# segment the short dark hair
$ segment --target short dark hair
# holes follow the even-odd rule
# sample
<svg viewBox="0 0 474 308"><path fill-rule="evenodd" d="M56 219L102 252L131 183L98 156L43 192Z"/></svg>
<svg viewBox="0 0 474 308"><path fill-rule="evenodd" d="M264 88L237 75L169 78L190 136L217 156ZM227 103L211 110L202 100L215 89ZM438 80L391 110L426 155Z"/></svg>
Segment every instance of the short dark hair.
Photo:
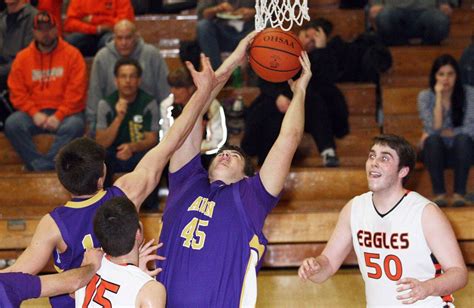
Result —
<svg viewBox="0 0 474 308"><path fill-rule="evenodd" d="M448 54L444 54L435 59L432 66L430 74L430 88L434 93L434 88L436 84L436 75L439 70L442 66L449 65L453 68L456 74L455 82L451 99L452 104L451 108L452 108L451 116L453 125L455 127L461 126L463 124L464 114L464 106L466 102L465 93L461 78L461 72L458 63L454 57Z"/></svg>
<svg viewBox="0 0 474 308"><path fill-rule="evenodd" d="M56 169L59 180L64 187L73 195L88 195L96 193L98 189L97 185L99 178L104 176L104 163L106 154L104 148L91 139L86 137L74 139L60 150L56 158Z"/></svg>
<svg viewBox="0 0 474 308"><path fill-rule="evenodd" d="M136 232L140 227L138 213L133 203L126 197L115 197L106 201L96 212L93 223L94 227L94 231L105 253L113 257L123 256L129 253L134 248Z"/></svg>
<svg viewBox="0 0 474 308"><path fill-rule="evenodd" d="M142 68L138 61L134 59L130 58L121 58L115 63L114 70L114 76L117 77L118 77L118 75L120 67L127 65L131 65L135 66L137 73L138 77L140 78L142 75Z"/></svg>
<svg viewBox="0 0 474 308"><path fill-rule="evenodd" d="M189 87L194 86L194 83L190 73L189 72L187 68L183 67L179 67L168 74L167 80L170 87L175 87L180 88L184 87L188 88Z"/></svg>
<svg viewBox="0 0 474 308"><path fill-rule="evenodd" d="M332 32L333 28L333 26L332 22L324 18L317 18L305 24L303 27L304 31L312 28L315 29L321 28L328 37Z"/></svg>
<svg viewBox="0 0 474 308"><path fill-rule="evenodd" d="M222 147L221 147L213 158L212 157L211 164L213 159L214 160L216 156L226 150L235 151L239 153L243 158L245 163L244 162L244 167L243 171L246 176L253 176L255 173L255 169L252 162L251 158L243 151L243 149L238 146L232 145L226 145Z"/></svg>
<svg viewBox="0 0 474 308"><path fill-rule="evenodd" d="M406 183L413 172L415 167L416 161L416 152L413 146L404 138L400 136L392 134L383 134L373 138L373 144L385 145L396 151L399 158L398 170L400 170L404 167L408 167L409 171L407 175L402 179L402 184Z"/></svg>

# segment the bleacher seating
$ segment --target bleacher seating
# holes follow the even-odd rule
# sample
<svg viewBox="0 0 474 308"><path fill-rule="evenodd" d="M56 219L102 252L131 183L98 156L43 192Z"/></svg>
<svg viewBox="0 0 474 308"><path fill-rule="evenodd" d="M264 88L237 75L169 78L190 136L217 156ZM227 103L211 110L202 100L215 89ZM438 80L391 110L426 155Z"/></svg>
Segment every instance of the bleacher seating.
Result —
<svg viewBox="0 0 474 308"><path fill-rule="evenodd" d="M302 147L305 157L296 163L298 167L293 169L287 180L281 202L269 216L266 222L264 231L270 243L264 264L268 267L279 267L298 266L303 258L320 253L334 228L340 210L350 198L367 190L364 165L371 138L379 133L380 129L375 120L375 86L370 84L341 84L340 87L347 99L350 112L351 134L336 143L343 167L335 169L320 168L321 163L312 139L305 137ZM0 243L0 258L15 258L29 243L39 220L46 212L68 200L68 194L62 188L53 172L32 174L22 170L20 160L3 135L0 135ZM434 58L443 53L448 52L458 57L471 34L474 23L473 10L455 10L452 21L450 38L440 46L412 46L391 48L394 64L392 70L384 76L382 85L384 121L383 131L405 135L414 144L421 127L417 116L416 105L416 96L419 90L426 87L430 67ZM178 56L178 48L181 41L195 39L195 28L197 20L195 13L190 12L180 15L157 15L141 16L136 19L139 32L146 41L159 47L170 68L181 65ZM334 33L346 39L353 39L365 29L365 16L362 10L337 10L338 1L332 0L309 1L312 17L324 16L335 23ZM467 263L474 264L474 230L472 226L474 211L471 207L444 209L454 227ZM430 179L421 164L407 187L429 196L431 195ZM161 213L141 213L141 219L145 226L146 238L157 238L161 227ZM258 94L258 89L245 87L241 89L226 88L220 97L243 95L245 103L249 104ZM43 152L51 143L51 137L40 136L34 140ZM471 171L468 187L474 187L474 175ZM349 264L356 264L353 254L345 261ZM452 181L452 174L448 171L447 178Z"/></svg>

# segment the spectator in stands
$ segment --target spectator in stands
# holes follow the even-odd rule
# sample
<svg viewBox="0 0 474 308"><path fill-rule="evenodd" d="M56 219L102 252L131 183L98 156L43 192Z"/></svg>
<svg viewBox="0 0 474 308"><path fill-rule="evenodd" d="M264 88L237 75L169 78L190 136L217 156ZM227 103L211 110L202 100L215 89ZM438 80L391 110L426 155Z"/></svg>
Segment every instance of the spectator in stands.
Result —
<svg viewBox="0 0 474 308"><path fill-rule="evenodd" d="M79 268L69 270L56 274L37 276L20 272L0 273L0 307L9 308L19 307L24 300L36 298L53 296L71 293L84 286L89 282L100 267L102 259L103 253L100 249L87 249L84 255L82 266Z"/></svg>
<svg viewBox="0 0 474 308"><path fill-rule="evenodd" d="M65 37L67 41L78 48L84 56L94 56L99 49L105 46L108 41L112 38L114 25L119 21L123 19L134 20L134 14L130 0L111 0L105 1L83 0L71 0L67 11L67 15L64 26L64 31L71 33Z"/></svg>
<svg viewBox="0 0 474 308"><path fill-rule="evenodd" d="M418 97L418 107L420 116L423 122L423 131L421 143L423 150L422 157L424 163L430 174L433 190L435 196L433 201L440 206L447 206L444 176L444 168L451 165L454 170L454 192L452 206L462 206L466 204L465 198L467 181L474 154L474 88L467 86L463 87L460 77L460 70L457 62L451 55L442 55L434 61L430 75L430 88L422 91Z"/></svg>
<svg viewBox="0 0 474 308"><path fill-rule="evenodd" d="M174 119L178 117L186 104L189 101L196 89L191 76L186 68L182 67L175 70L168 75L168 83L170 84L172 93L164 100L160 103L161 114L160 127L160 141L168 131L170 127L174 122ZM217 150L225 144L227 137L227 131L224 111L218 100L214 99L211 104L208 111L203 119L205 123L205 138L203 138L201 145L201 153L209 155L217 153Z"/></svg>
<svg viewBox="0 0 474 308"><path fill-rule="evenodd" d="M450 17L452 11L451 0L372 0L369 13L371 20L375 21L376 29L386 44L391 45L405 45L409 43L408 39L415 38L421 38L423 44L438 44L449 35Z"/></svg>
<svg viewBox="0 0 474 308"><path fill-rule="evenodd" d="M6 9L0 13L0 92L1 92L7 89L7 79L11 68L11 64L19 51L27 47L33 39L33 19L37 12L35 8L28 4L26 0L6 0Z"/></svg>
<svg viewBox="0 0 474 308"><path fill-rule="evenodd" d="M84 120L83 111L85 107L86 79L86 67L85 62L78 50L58 37L55 20L49 13L42 11L35 16L34 23L34 41L26 48L19 53L12 65L12 69L8 80L11 102L18 111L12 114L7 120L5 126L5 134L26 165L27 169L35 171L54 170L54 157L61 147L73 139L82 135L84 131ZM45 155L40 154L36 149L31 136L42 133L50 133L56 135L53 145Z"/></svg>
<svg viewBox="0 0 474 308"><path fill-rule="evenodd" d="M327 38L323 29L310 27L302 30L299 34L305 49L308 53L311 63L313 74L306 94L305 113L305 131L311 134L323 159L323 166L328 167L337 167L340 163L336 151L335 138L341 138L349 133L348 114L347 106L344 96L336 86L335 82L337 75L337 60L330 49L326 47ZM246 119L245 131L241 147L250 155L257 155L259 164L263 163L266 157L278 135L282 120L292 98L291 91L287 83L270 83L260 79L259 85L261 93L252 106Z"/></svg>
<svg viewBox="0 0 474 308"><path fill-rule="evenodd" d="M201 49L211 60L212 68L217 69L222 62L220 53L223 51L233 51L241 39L254 29L255 4L255 0L202 0L198 2L197 10L199 19L197 27L197 37ZM241 17L237 21L236 17Z"/></svg>
<svg viewBox="0 0 474 308"><path fill-rule="evenodd" d="M142 74L142 68L136 60L122 57L114 66L115 81L118 90L99 102L97 117L97 123L96 142L106 149L107 184L111 184L114 172L128 172L132 171L147 151L157 144L159 125L159 114L158 105L152 96L139 88Z"/></svg>
<svg viewBox="0 0 474 308"><path fill-rule="evenodd" d="M160 102L168 96L170 92L169 86L166 80L168 73L168 68L158 49L152 45L145 43L137 33L135 25L130 20L121 20L114 26L114 39L98 52L94 59L91 73L88 93L87 110L87 119L90 131L94 132L97 113L98 102L116 91L116 86L113 68L116 61L123 57L134 59L139 62L143 70L140 87L146 92L152 95L157 102Z"/></svg>

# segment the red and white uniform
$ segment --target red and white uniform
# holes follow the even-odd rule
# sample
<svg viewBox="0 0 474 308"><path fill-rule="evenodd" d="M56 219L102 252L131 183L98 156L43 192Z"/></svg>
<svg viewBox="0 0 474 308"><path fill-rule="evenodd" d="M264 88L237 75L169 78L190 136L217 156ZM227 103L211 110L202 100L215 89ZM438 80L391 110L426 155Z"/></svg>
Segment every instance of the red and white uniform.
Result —
<svg viewBox="0 0 474 308"><path fill-rule="evenodd" d="M423 210L430 201L416 192L409 192L387 213L383 215L377 212L372 200L372 191L356 197L352 200L351 217L351 225L353 244L358 260L359 265L365 284L367 307L406 307L401 301L396 298L398 294L396 282L402 278L413 278L423 281L433 278L441 273L441 269L431 252L425 239L421 221ZM452 307L452 296L437 297L431 296L412 305L418 307Z"/></svg>
<svg viewBox="0 0 474 308"><path fill-rule="evenodd" d="M154 279L134 265L118 265L110 261L104 256L102 260L101 266L92 280L84 287L75 292L75 307L135 307L136 298L141 288L147 283Z"/></svg>

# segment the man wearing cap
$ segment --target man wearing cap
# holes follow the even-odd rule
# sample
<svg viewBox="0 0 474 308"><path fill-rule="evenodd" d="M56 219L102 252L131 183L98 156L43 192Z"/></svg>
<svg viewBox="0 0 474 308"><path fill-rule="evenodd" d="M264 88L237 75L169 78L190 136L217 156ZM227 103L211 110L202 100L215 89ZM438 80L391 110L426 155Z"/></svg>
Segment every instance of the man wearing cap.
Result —
<svg viewBox="0 0 474 308"><path fill-rule="evenodd" d="M7 78L11 68L11 64L18 52L28 46L33 38L32 27L34 17L38 11L24 0L5 0L6 9L0 13L0 92L7 88Z"/></svg>
<svg viewBox="0 0 474 308"><path fill-rule="evenodd" d="M12 65L12 69L8 81L11 102L18 111L12 114L5 123L5 134L26 165L27 169L33 171L54 170L54 157L61 147L73 139L82 135L84 130L84 120L83 111L85 107L84 101L86 90L86 70L85 61L78 50L58 37L55 19L49 13L42 11L35 16L33 27L34 40L30 45L19 53ZM43 133L55 134L55 139L47 154L38 153L31 136Z"/></svg>

